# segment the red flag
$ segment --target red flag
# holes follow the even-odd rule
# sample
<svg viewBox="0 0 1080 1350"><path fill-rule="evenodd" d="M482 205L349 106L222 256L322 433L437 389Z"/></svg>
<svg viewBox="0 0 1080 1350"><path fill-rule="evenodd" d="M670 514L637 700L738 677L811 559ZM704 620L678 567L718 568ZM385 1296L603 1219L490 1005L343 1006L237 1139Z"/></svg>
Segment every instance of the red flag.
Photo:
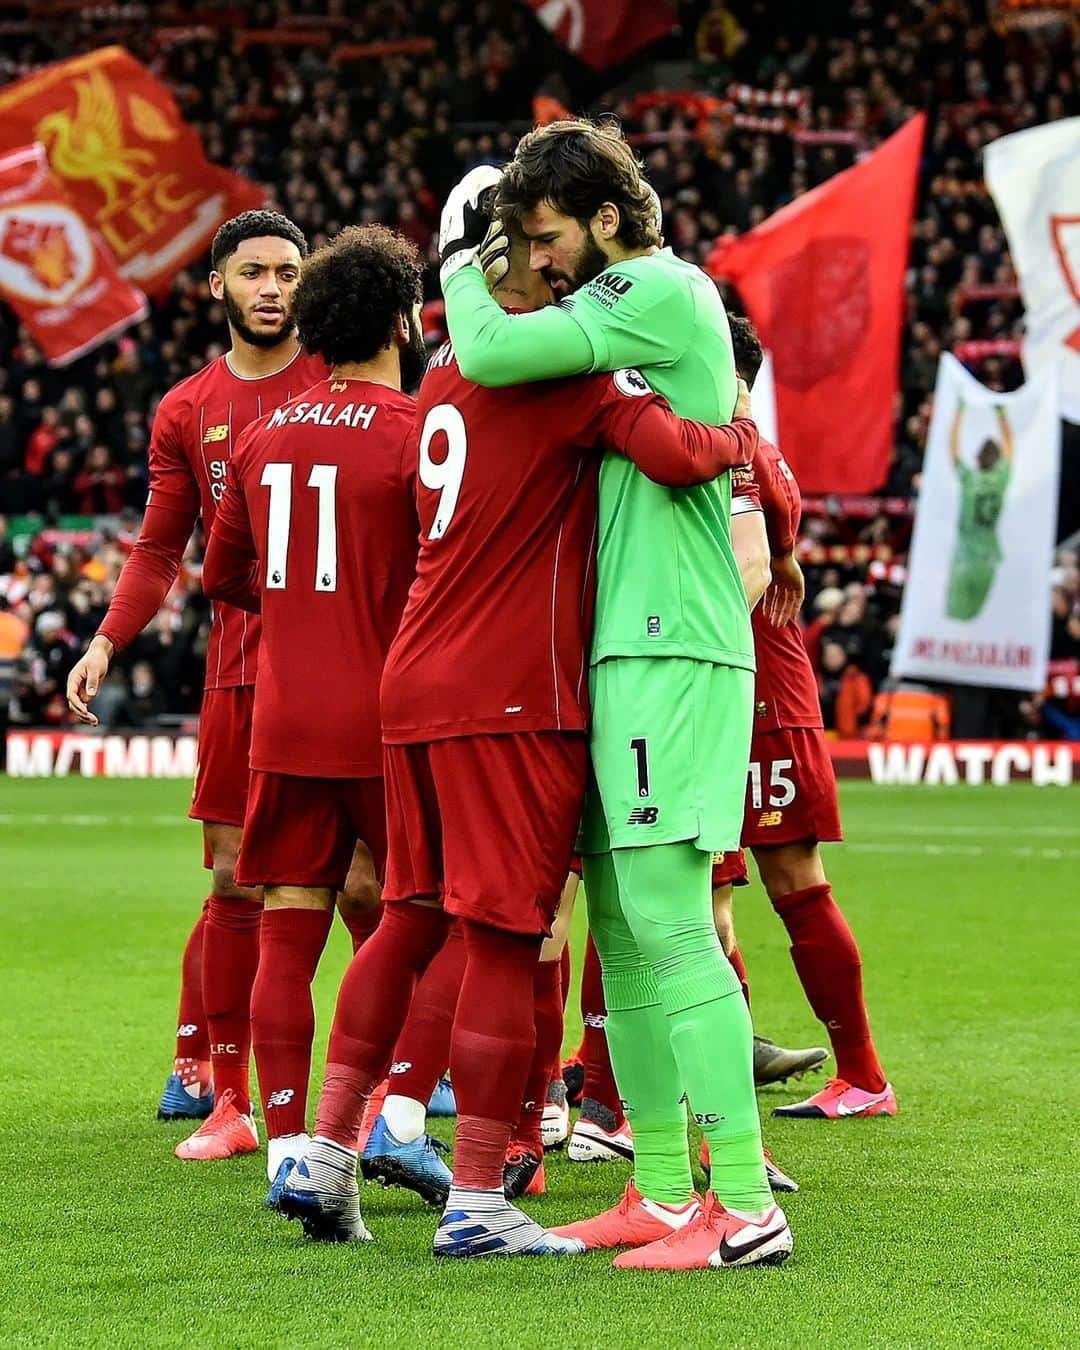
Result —
<svg viewBox="0 0 1080 1350"><path fill-rule="evenodd" d="M564 47L596 71L602 71L626 60L642 48L670 33L674 25L673 13L662 0L526 0L539 20Z"/></svg>
<svg viewBox="0 0 1080 1350"><path fill-rule="evenodd" d="M925 116L919 113L867 158L801 197L740 238L719 238L705 264L711 275L734 281L764 344L772 353L780 445L804 492L873 492L885 483L893 450L900 339L904 312L904 280Z"/></svg>
<svg viewBox="0 0 1080 1350"><path fill-rule="evenodd" d="M0 157L0 293L25 324L51 364L64 365L147 314L146 296L119 276L113 258L97 234L89 230L49 168L44 148L36 143Z"/></svg>
<svg viewBox="0 0 1080 1350"><path fill-rule="evenodd" d="M197 134L185 124L167 87L121 47L106 47L50 66L0 91L0 152L37 141L45 145L53 172L62 181L75 208L103 237L117 259L121 273L145 291L163 291L175 273L206 250L218 226L233 214L262 205L266 194L251 181L209 163Z"/></svg>

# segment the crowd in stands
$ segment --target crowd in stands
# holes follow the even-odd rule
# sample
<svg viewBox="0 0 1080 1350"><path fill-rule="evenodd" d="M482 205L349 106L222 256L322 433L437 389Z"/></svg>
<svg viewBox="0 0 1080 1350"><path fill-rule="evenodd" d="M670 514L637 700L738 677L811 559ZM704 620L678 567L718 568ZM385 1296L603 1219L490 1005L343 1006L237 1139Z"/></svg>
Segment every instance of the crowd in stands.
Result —
<svg viewBox="0 0 1080 1350"><path fill-rule="evenodd" d="M806 514L807 627L829 726L858 734L866 728L895 636L912 497L917 494L937 361L942 350L958 350L989 387L1012 389L1024 379L1014 348L1022 315L1006 240L982 181L981 149L1002 133L1080 112L1080 51L1065 41L995 32L982 0L830 0L784 7L784 34L767 0L697 0L679 5L681 30L640 61L600 77L567 56L523 4L457 0L383 0L357 7L343 0L234 0L247 28L289 34L289 42L232 40L216 27L222 8L207 2L155 9L154 28L138 5L58 9L44 20L9 23L0 81L107 41L120 41L171 84L184 115L200 132L210 158L257 179L317 245L349 222L386 221L412 238L432 265L439 207L447 188L475 160L507 158L541 95L575 109L618 113L663 200L667 241L682 256L701 263L718 233L746 230L871 149L919 108L931 113L911 253L894 460L880 509L853 518L828 502ZM155 407L165 389L224 351L225 312L206 297L205 265L183 271L141 324L64 370L52 370L7 309L0 309L0 513L18 524L18 560L5 530L0 530L0 661L23 633L10 707L18 721L61 722L63 676L102 615L145 498L147 443ZM132 726L159 713L195 710L208 611L198 591L198 543L187 569L155 623L127 657L102 718ZM1080 659L1080 605L1075 554L1062 555L1053 600L1055 658ZM337 60L344 43L382 42L430 37L431 48L373 59ZM1013 731L1052 731L1054 703L1010 701ZM730 100L731 86L777 92L772 107ZM426 276L431 338L439 337L437 267ZM308 30L330 33L329 43L304 45Z"/></svg>

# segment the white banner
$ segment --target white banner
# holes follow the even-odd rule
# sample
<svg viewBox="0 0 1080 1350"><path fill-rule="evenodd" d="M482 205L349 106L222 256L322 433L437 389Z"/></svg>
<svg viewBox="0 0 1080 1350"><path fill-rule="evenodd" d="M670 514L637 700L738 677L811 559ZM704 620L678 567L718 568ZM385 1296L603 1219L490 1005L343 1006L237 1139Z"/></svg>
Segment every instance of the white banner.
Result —
<svg viewBox="0 0 1080 1350"><path fill-rule="evenodd" d="M1060 432L1056 370L1047 370L1011 395L986 390L951 354L943 354L939 366L898 635L891 669L896 677L1033 691L1045 684L1050 632L1050 581L1057 511Z"/></svg>
<svg viewBox="0 0 1080 1350"><path fill-rule="evenodd" d="M761 437L780 449L772 356L770 351L766 349L763 354L763 360L752 386L752 413Z"/></svg>
<svg viewBox="0 0 1080 1350"><path fill-rule="evenodd" d="M1080 116L1016 132L993 142L984 149L984 173L1007 235L1026 310L1023 362L1029 380L1050 365L1061 364L1061 416L1080 423Z"/></svg>

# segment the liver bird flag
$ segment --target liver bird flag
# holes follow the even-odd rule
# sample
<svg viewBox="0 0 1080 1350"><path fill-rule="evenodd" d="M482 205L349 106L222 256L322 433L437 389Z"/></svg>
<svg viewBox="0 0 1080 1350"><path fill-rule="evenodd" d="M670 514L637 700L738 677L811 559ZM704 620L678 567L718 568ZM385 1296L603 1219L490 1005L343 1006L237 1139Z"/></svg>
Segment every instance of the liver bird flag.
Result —
<svg viewBox="0 0 1080 1350"><path fill-rule="evenodd" d="M147 314L145 295L118 275L112 255L76 211L49 166L43 146L35 144L0 156L0 293L26 325L51 365L65 365Z"/></svg>
<svg viewBox="0 0 1080 1350"><path fill-rule="evenodd" d="M183 121L168 87L120 47L113 46L52 65L0 91L0 152L38 142L45 146L50 165L84 220L101 235L115 256L122 275L151 294L165 289L175 272L205 251L217 227L228 217L263 204L266 195L255 183L209 163L197 134Z"/></svg>
<svg viewBox="0 0 1080 1350"><path fill-rule="evenodd" d="M779 443L804 492L872 492L884 486L892 456L906 266L925 116L919 113L863 161L788 204L743 237L718 239L705 264L711 276L733 280L772 359Z"/></svg>
<svg viewBox="0 0 1080 1350"><path fill-rule="evenodd" d="M596 71L602 71L626 60L644 47L669 34L674 26L674 12L661 0L526 0L539 20L568 51Z"/></svg>

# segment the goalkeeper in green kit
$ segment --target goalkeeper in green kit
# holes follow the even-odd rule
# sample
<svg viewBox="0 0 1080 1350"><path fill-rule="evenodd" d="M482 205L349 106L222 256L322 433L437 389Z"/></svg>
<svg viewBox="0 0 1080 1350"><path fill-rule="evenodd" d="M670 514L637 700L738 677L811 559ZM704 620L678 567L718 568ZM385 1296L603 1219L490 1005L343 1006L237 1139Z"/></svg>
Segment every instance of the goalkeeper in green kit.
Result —
<svg viewBox="0 0 1080 1350"><path fill-rule="evenodd" d="M754 660L748 601L732 549L729 475L695 488L671 489L653 483L624 458L605 454L600 471L597 600L590 673L592 769L580 840L591 927L603 968L608 1037L616 1079L633 1128L636 1172L616 1208L556 1231L582 1239L588 1248L630 1247L614 1263L622 1268L683 1269L784 1261L793 1246L790 1230L767 1185L752 1072L752 1036L748 1010L712 925L711 854L739 846L751 730ZM608 369L629 390L655 388L681 416L719 424L729 421L737 393L727 316L712 281L660 245L657 201L617 127L572 120L527 133L504 172L475 168L450 195L443 214L440 248L448 328L461 373L482 385L499 386ZM560 303L535 313L509 316L489 297L484 272L497 278L506 238L484 217L483 194L497 183L497 215L515 221L530 241L530 265L546 277ZM702 1200L693 1192L686 1124L686 1101L710 1145L712 1191Z"/></svg>
<svg viewBox="0 0 1080 1350"><path fill-rule="evenodd" d="M1003 556L997 533L997 527L1011 473L1013 454L1013 436L1004 408L999 405L996 412L1001 432L1000 442L986 438L977 453L974 468L965 464L960 454L960 432L964 409L963 401L959 399L950 434L950 457L959 479L961 498L956 540L951 561L945 613L951 618L967 622L977 618L987 601L998 566Z"/></svg>

